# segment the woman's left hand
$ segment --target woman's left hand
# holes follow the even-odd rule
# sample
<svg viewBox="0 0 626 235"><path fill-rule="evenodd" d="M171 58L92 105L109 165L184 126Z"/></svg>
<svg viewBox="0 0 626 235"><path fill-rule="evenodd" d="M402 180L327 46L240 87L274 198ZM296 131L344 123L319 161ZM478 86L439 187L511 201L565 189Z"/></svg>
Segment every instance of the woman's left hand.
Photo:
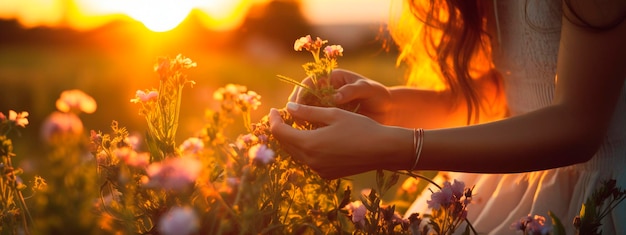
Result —
<svg viewBox="0 0 626 235"><path fill-rule="evenodd" d="M411 130L402 128L384 126L365 116L336 108L326 108L302 105L291 102L287 106L287 110L294 118L320 124L323 126L314 130L298 130L284 123L278 111L274 108L270 112L270 129L275 138L280 142L282 148L290 154L293 158L306 164L325 178L333 179L376 169L406 169L413 147L413 134Z"/></svg>

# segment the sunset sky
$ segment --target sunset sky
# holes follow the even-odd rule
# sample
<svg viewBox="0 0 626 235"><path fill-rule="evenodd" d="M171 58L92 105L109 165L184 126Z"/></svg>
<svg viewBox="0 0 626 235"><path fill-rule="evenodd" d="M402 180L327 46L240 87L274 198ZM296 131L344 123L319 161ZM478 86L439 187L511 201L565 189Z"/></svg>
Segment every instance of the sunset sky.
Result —
<svg viewBox="0 0 626 235"><path fill-rule="evenodd" d="M104 0L0 0L0 19L18 19L21 24L27 27L46 26L57 26L62 25L77 29L90 29L104 24L114 19L125 18L141 22L148 28L154 31L166 31L176 27L182 21L194 10L199 12L207 27L218 30L225 30L236 27L242 20L249 8L255 4L264 4L270 0ZM304 15L312 24L361 24L386 22L389 12L390 0L302 0Z"/></svg>

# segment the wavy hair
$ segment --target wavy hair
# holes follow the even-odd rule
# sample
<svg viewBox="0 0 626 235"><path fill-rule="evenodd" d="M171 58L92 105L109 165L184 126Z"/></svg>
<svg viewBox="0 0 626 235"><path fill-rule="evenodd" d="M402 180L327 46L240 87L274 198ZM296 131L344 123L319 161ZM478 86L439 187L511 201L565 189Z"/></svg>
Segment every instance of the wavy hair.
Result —
<svg viewBox="0 0 626 235"><path fill-rule="evenodd" d="M491 56L491 41L493 37L487 32L487 14L494 14L490 11L486 12L492 5L486 6L490 2L475 0L405 0L401 8L400 18L391 20L389 27L392 36L400 48L398 63L405 62L409 65L408 85L425 85L438 90L448 89L459 99L464 101L467 108L467 124L478 122L482 99L482 93L476 89L475 78L487 76L499 85L501 81L499 74L495 72ZM571 0L564 0L568 10L564 17L578 25L596 30L605 30L615 27L626 18L626 9L615 19L599 25L586 20L584 16L578 14ZM439 78L440 83L425 84L419 80L429 75Z"/></svg>

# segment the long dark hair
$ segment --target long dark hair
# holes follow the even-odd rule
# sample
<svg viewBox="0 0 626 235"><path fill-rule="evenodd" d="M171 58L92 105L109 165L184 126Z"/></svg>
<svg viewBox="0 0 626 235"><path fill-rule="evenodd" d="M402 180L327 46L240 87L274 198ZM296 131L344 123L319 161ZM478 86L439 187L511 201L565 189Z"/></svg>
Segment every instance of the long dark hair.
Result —
<svg viewBox="0 0 626 235"><path fill-rule="evenodd" d="M471 0L406 0L410 13L419 23L424 24L420 28L421 40L417 40L413 37L395 34L395 38L403 43L421 43L425 46L424 50L436 65L438 74L442 77L446 87L454 94L462 97L468 110L467 117L468 124L478 122L481 106L481 93L477 91L474 79L478 76L485 76L485 67L494 68L491 59L491 41L495 38L487 33L487 15L492 13L485 11L490 8L484 5L487 1ZM563 17L578 25L594 30L607 30L617 26L626 18L626 9L617 10L615 18L601 23L591 22L584 16L579 14L572 0L564 0L564 4L567 8ZM405 50L415 50L415 45L401 46L402 53L398 60L407 60L411 63L421 63L420 58L413 57ZM490 63L483 63L483 74L476 75L472 70L476 69L476 63L472 64L478 58L487 59ZM497 73L493 72L491 77L494 82L501 82Z"/></svg>

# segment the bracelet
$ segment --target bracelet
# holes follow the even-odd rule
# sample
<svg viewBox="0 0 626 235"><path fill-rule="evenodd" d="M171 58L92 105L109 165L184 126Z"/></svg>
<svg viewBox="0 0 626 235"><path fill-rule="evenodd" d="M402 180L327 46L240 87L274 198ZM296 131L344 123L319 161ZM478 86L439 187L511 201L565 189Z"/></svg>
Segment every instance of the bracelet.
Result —
<svg viewBox="0 0 626 235"><path fill-rule="evenodd" d="M410 171L413 171L416 167L418 163L421 153L423 145L423 142L424 132L423 128L414 128L413 131L413 139L414 153L415 159L413 165L410 169Z"/></svg>

